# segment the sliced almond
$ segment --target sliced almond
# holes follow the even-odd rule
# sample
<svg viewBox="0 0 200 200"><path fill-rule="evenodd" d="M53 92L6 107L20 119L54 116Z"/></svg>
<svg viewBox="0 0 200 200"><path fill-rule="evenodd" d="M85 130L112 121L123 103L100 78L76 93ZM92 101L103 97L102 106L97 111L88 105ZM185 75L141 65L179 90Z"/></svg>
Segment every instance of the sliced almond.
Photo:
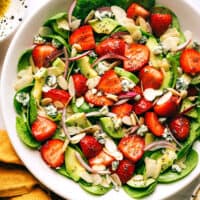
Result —
<svg viewBox="0 0 200 200"><path fill-rule="evenodd" d="M112 180L112 183L116 186L121 187L122 185L121 181L119 177L115 172L114 174L113 174L110 176Z"/></svg>
<svg viewBox="0 0 200 200"><path fill-rule="evenodd" d="M93 165L91 168L96 171L103 171L107 168L103 165Z"/></svg>
<svg viewBox="0 0 200 200"><path fill-rule="evenodd" d="M84 98L82 97L80 97L76 99L76 106L79 108L84 102Z"/></svg>
<svg viewBox="0 0 200 200"><path fill-rule="evenodd" d="M75 97L75 89L74 82L72 76L70 76L68 86L68 90L71 97Z"/></svg>
<svg viewBox="0 0 200 200"><path fill-rule="evenodd" d="M94 125L92 126L91 126L82 130L83 131L86 133L94 133L101 130L101 127L98 125Z"/></svg>
<svg viewBox="0 0 200 200"><path fill-rule="evenodd" d="M117 102L118 100L118 96L114 95L109 93L110 94L106 94L106 97L112 100Z"/></svg>
<svg viewBox="0 0 200 200"><path fill-rule="evenodd" d="M64 89L62 90L67 90L68 88L68 84L66 79L62 76L58 76L57 78L57 82L60 88Z"/></svg>
<svg viewBox="0 0 200 200"><path fill-rule="evenodd" d="M82 171L80 175L80 177L84 180L89 183L93 183L93 178L91 174L90 174L86 171Z"/></svg>
<svg viewBox="0 0 200 200"><path fill-rule="evenodd" d="M84 133L76 135L70 138L72 139L70 140L72 144L76 144L79 143L82 138L85 137L86 133Z"/></svg>
<svg viewBox="0 0 200 200"><path fill-rule="evenodd" d="M52 104L52 99L50 98L43 98L41 101L41 105L44 106L46 106L50 104L51 102Z"/></svg>
<svg viewBox="0 0 200 200"><path fill-rule="evenodd" d="M130 115L131 122L134 127L137 123L135 116L132 112Z"/></svg>
<svg viewBox="0 0 200 200"><path fill-rule="evenodd" d="M77 19L76 19L72 21L71 26L72 27L70 27L72 31L76 30L80 25L81 24L81 20Z"/></svg>
<svg viewBox="0 0 200 200"><path fill-rule="evenodd" d="M62 102L58 101L54 101L53 103L56 108L59 109L63 109L64 108L64 104Z"/></svg>
<svg viewBox="0 0 200 200"><path fill-rule="evenodd" d="M98 84L101 78L102 77L98 76L93 78L88 79L86 83L89 89L91 89L95 88Z"/></svg>
<svg viewBox="0 0 200 200"><path fill-rule="evenodd" d="M92 174L92 181L93 185L97 185L101 184L102 180L102 177L98 174Z"/></svg>
<svg viewBox="0 0 200 200"><path fill-rule="evenodd" d="M122 122L126 125L131 126L133 125L132 122L131 117L127 116L125 116L122 118Z"/></svg>
<svg viewBox="0 0 200 200"><path fill-rule="evenodd" d="M101 184L102 186L107 188L110 187L111 182L112 182L111 178L107 175L107 176L102 178ZM109 177L109 178L108 179L108 177Z"/></svg>
<svg viewBox="0 0 200 200"><path fill-rule="evenodd" d="M67 129L70 135L75 135L80 134L83 129L77 126L78 127L72 126L71 127L67 127Z"/></svg>

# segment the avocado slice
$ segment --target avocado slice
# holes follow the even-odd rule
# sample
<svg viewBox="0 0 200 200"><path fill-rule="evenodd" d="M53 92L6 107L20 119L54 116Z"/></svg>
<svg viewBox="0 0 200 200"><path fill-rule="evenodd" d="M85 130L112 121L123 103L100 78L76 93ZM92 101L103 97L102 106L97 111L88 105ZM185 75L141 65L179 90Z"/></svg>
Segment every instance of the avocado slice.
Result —
<svg viewBox="0 0 200 200"><path fill-rule="evenodd" d="M119 25L118 22L110 18L103 18L102 20L98 20L94 19L95 20L90 20L89 23L92 27L95 32L99 34L109 34Z"/></svg>
<svg viewBox="0 0 200 200"><path fill-rule="evenodd" d="M115 67L114 70L118 75L129 79L130 80L134 83L137 84L139 81L138 77L132 73L125 70L119 67Z"/></svg>
<svg viewBox="0 0 200 200"><path fill-rule="evenodd" d="M47 69L48 75L53 75L58 76L62 74L63 72L64 74L65 68L65 63L59 58L58 58L52 63L52 67L50 67Z"/></svg>
<svg viewBox="0 0 200 200"><path fill-rule="evenodd" d="M82 167L76 158L76 154L75 156L76 150L71 147L68 146L65 153L65 163L67 175L71 177L75 182L79 181L81 174L86 171L85 168Z"/></svg>
<svg viewBox="0 0 200 200"><path fill-rule="evenodd" d="M191 108L189 107L193 106L193 104L190 100L186 98L186 99L183 100L180 112L184 111L185 110L188 108ZM187 116L193 118L198 118L198 113L196 109L192 109L192 110L184 114Z"/></svg>
<svg viewBox="0 0 200 200"><path fill-rule="evenodd" d="M86 117L84 113L76 113L70 116L66 119L66 124L69 126L77 126L82 128L86 128L90 126L91 126L91 124L87 118Z"/></svg>
<svg viewBox="0 0 200 200"><path fill-rule="evenodd" d="M93 68L91 68L90 60L88 56L85 56L81 58L82 59L77 60L77 64L80 69L81 73L86 77L89 78L93 78L99 75L97 73Z"/></svg>
<svg viewBox="0 0 200 200"><path fill-rule="evenodd" d="M146 43L146 46L149 48L150 52L150 62L152 65L153 66L157 68L161 67L160 66L160 64L162 60L162 56L160 55L155 55L154 51L156 48L160 48L160 47L156 39L157 38L151 37L150 36Z"/></svg>
<svg viewBox="0 0 200 200"><path fill-rule="evenodd" d="M100 121L103 131L104 131L110 136L113 138L118 139L122 138L125 134L123 130L124 129L118 128L120 129L115 129L114 126L114 124L111 118L109 117L102 117L101 119L100 117Z"/></svg>
<svg viewBox="0 0 200 200"><path fill-rule="evenodd" d="M162 82L161 89L169 88L172 87L173 81L173 72L172 71L168 71L166 72L165 73L163 83Z"/></svg>

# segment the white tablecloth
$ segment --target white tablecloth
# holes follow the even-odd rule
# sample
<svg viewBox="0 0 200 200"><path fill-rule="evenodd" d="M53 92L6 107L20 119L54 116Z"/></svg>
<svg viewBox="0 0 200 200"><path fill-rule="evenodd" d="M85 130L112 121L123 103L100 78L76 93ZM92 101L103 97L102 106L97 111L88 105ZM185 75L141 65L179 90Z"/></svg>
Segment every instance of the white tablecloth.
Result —
<svg viewBox="0 0 200 200"><path fill-rule="evenodd" d="M197 179L192 182L189 186L185 188L176 195L170 198L166 199L167 200L188 200L192 193L192 192L197 184L200 183L200 177L197 178ZM0 73L2 67L5 55L9 45L12 39L12 36L9 37L9 38L4 41L5 42L0 43ZM35 10L47 1L48 0L29 0L28 3L28 14L29 14ZM198 0L187 0L189 1L193 4L194 4L200 8L200 1ZM5 127L4 126L3 121L1 115L1 111L0 113L0 129ZM178 3L179 0L177 0ZM173 189L176 190L176 188Z"/></svg>

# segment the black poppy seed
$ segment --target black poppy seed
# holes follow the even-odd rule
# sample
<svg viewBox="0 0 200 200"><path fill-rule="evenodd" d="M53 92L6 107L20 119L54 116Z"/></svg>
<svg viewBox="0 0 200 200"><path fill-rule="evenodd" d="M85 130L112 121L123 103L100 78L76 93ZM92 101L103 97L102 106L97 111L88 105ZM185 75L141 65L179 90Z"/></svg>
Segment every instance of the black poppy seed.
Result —
<svg viewBox="0 0 200 200"><path fill-rule="evenodd" d="M11 16L12 21L14 18L14 16Z"/></svg>

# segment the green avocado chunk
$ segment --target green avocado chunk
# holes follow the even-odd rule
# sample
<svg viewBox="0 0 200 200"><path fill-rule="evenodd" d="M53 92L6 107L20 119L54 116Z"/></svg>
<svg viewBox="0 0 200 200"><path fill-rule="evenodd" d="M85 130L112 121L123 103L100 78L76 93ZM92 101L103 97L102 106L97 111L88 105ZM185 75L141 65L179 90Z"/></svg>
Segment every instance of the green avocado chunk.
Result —
<svg viewBox="0 0 200 200"><path fill-rule="evenodd" d="M124 129L118 128L120 129L115 129L114 126L114 124L111 118L109 117L102 117L101 119L100 117L100 121L103 131L104 131L110 136L113 138L117 139L122 138L125 134L123 130Z"/></svg>
<svg viewBox="0 0 200 200"><path fill-rule="evenodd" d="M172 71L169 71L165 72L165 73L163 82L161 86L161 89L169 88L172 87L173 79L173 72Z"/></svg>
<svg viewBox="0 0 200 200"><path fill-rule="evenodd" d="M193 104L190 100L186 98L186 99L183 100L180 112L181 112L191 107L192 105L193 107ZM187 116L193 118L198 118L198 113L196 109L192 109L192 110L184 114Z"/></svg>

